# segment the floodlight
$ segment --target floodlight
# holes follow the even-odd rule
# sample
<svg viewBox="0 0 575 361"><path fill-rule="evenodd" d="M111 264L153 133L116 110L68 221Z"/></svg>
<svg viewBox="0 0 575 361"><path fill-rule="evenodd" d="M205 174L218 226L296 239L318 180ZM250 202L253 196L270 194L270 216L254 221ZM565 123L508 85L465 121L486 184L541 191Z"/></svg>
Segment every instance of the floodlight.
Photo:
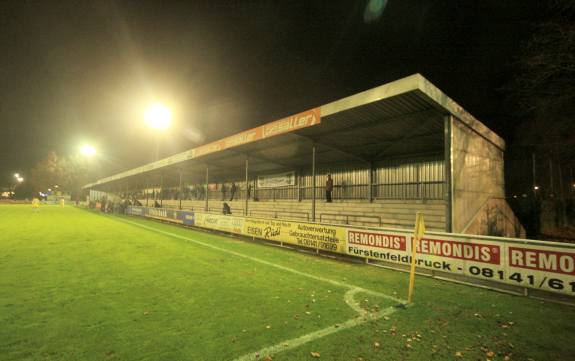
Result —
<svg viewBox="0 0 575 361"><path fill-rule="evenodd" d="M86 144L81 147L81 153L84 155L89 157L94 155L96 154L96 150L93 146L89 145Z"/></svg>
<svg viewBox="0 0 575 361"><path fill-rule="evenodd" d="M15 178L19 178L20 177L19 173L15 173L14 176Z"/></svg>
<svg viewBox="0 0 575 361"><path fill-rule="evenodd" d="M534 186L534 188L533 186L534 190L539 190L539 186Z"/></svg>
<svg viewBox="0 0 575 361"><path fill-rule="evenodd" d="M171 122L172 115L170 109L160 103L153 103L147 107L144 113L144 118L146 122L151 128L156 129L165 129L169 127Z"/></svg>
<svg viewBox="0 0 575 361"><path fill-rule="evenodd" d="M21 177L18 177L16 178L19 183L23 182L25 180Z"/></svg>

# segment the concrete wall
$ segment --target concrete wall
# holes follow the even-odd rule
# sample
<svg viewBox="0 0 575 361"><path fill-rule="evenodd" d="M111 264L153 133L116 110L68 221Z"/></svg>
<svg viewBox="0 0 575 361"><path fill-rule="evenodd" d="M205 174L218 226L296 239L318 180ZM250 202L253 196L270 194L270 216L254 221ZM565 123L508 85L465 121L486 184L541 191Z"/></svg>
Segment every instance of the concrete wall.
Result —
<svg viewBox="0 0 575 361"><path fill-rule="evenodd" d="M469 234L495 236L511 238L525 238L526 234L525 230L506 201L505 199L495 198L490 198L464 230L463 233Z"/></svg>
<svg viewBox="0 0 575 361"><path fill-rule="evenodd" d="M452 203L452 231L456 233L462 233L479 213L488 201L493 198L504 198L504 167L503 150L493 144L456 119L452 118L451 123L451 133L452 181L453 196Z"/></svg>

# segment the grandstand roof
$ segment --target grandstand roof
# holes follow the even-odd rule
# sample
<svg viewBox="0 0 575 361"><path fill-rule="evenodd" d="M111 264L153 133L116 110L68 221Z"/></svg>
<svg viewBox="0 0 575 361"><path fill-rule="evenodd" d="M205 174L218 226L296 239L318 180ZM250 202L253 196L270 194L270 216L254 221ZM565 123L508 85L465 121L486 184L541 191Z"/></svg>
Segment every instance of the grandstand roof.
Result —
<svg viewBox="0 0 575 361"><path fill-rule="evenodd" d="M316 144L316 158L318 163L360 162L365 164L378 159L408 155L444 152L444 117L450 115L471 128L478 134L504 151L505 145L503 140L420 74L415 74L405 78L260 126L174 155L160 160L101 179L83 188L98 188L103 185L119 184L144 177L158 178L160 174L167 176L183 173L187 180L204 178L206 165L209 166L210 179L235 175L245 166L245 158L249 159L250 172L271 172L283 169L300 169L311 166L312 145Z"/></svg>

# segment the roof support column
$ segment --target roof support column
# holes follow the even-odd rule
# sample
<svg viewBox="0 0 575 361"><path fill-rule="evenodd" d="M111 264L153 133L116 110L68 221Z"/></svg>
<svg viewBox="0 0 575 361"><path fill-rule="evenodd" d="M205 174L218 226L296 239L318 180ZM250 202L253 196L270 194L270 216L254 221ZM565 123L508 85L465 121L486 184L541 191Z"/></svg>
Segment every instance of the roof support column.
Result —
<svg viewBox="0 0 575 361"><path fill-rule="evenodd" d="M303 179L301 170L298 170L297 179L297 198L298 202L301 202L302 198L302 194L301 193L302 189L301 187L302 179Z"/></svg>
<svg viewBox="0 0 575 361"><path fill-rule="evenodd" d="M209 187L208 189L209 181L209 168L210 167L206 166L205 186L205 207L204 209L207 213L209 204L208 202L209 194Z"/></svg>
<svg viewBox="0 0 575 361"><path fill-rule="evenodd" d="M368 182L368 198L369 202L373 202L373 176L374 162L372 161L369 162Z"/></svg>
<svg viewBox="0 0 575 361"><path fill-rule="evenodd" d="M453 221L452 216L453 193L452 170L453 163L452 160L452 117L449 115L444 118L444 193L444 197L446 204L446 232L452 232L452 225Z"/></svg>
<svg viewBox="0 0 575 361"><path fill-rule="evenodd" d="M537 183L536 179L536 160L535 153L532 153L532 189L534 197L534 199L537 199L537 191L536 187Z"/></svg>
<svg viewBox="0 0 575 361"><path fill-rule="evenodd" d="M316 145L315 142L312 146L312 199L311 218L312 222L315 222L316 216L316 162Z"/></svg>
<svg viewBox="0 0 575 361"><path fill-rule="evenodd" d="M149 205L149 183L148 179L146 179L145 186L146 205L147 208Z"/></svg>
<svg viewBox="0 0 575 361"><path fill-rule="evenodd" d="M161 175L160 178L160 189L159 193L160 201L160 207L164 206L163 205L163 175Z"/></svg>
<svg viewBox="0 0 575 361"><path fill-rule="evenodd" d="M573 169L574 168L570 167L570 180L571 180L569 189L570 187L571 192L575 192L575 179L573 175Z"/></svg>
<svg viewBox="0 0 575 361"><path fill-rule="evenodd" d="M245 164L245 185L246 189L245 194L245 202L244 215L248 217L248 212L249 192L249 163L248 158L246 155Z"/></svg>
<svg viewBox="0 0 575 361"><path fill-rule="evenodd" d="M180 171L179 174L179 190L178 194L179 204L179 210L183 209L182 208L182 195L183 191L182 186L182 171Z"/></svg>

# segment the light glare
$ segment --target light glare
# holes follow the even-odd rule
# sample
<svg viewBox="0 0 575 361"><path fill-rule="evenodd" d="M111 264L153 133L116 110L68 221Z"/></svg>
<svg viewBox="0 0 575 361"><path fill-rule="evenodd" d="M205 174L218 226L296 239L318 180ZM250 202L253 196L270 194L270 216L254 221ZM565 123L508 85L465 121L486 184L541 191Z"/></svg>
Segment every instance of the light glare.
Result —
<svg viewBox="0 0 575 361"><path fill-rule="evenodd" d="M86 156L91 156L95 155L96 151L94 147L90 145L83 145L81 148L81 153Z"/></svg>
<svg viewBox="0 0 575 361"><path fill-rule="evenodd" d="M158 103L154 103L149 106L145 111L144 116L145 121L151 128L156 129L165 129L170 126L171 120L172 115L170 109L162 104Z"/></svg>

